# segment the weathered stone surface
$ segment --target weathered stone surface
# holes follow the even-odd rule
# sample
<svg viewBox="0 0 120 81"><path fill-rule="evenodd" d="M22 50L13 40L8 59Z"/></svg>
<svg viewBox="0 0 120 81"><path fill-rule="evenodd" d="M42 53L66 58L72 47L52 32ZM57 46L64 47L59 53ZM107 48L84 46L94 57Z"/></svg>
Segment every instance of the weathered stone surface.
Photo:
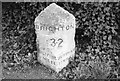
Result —
<svg viewBox="0 0 120 81"><path fill-rule="evenodd" d="M72 56L74 56L75 50L74 51L75 46L75 42L74 38L75 34L75 17L67 11L62 8L54 3L52 3L42 11L41 12L36 18L35 21L35 26L37 37L36 42L37 40L38 50L38 60L45 65L48 66L57 72L58 72L64 67L68 64L69 60L68 59Z"/></svg>

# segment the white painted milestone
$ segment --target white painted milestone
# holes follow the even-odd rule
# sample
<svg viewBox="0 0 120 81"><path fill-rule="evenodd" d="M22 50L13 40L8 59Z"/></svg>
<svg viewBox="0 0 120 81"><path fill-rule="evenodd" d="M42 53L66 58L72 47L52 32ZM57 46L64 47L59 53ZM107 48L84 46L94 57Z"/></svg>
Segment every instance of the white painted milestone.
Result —
<svg viewBox="0 0 120 81"><path fill-rule="evenodd" d="M61 7L54 3L52 3L42 11L41 12L36 18L34 24L35 22L35 28L37 37L36 41L38 46L37 45L38 51L38 61L51 68L57 72L61 71L64 67L66 67L69 62L69 58L74 56L75 52L75 39L74 41L75 33L75 17L67 11L65 10Z"/></svg>

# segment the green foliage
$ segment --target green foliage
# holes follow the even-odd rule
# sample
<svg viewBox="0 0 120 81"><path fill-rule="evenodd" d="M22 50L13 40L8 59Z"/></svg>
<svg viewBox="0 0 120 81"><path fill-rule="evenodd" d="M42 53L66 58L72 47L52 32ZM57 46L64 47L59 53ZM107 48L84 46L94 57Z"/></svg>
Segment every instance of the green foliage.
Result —
<svg viewBox="0 0 120 81"><path fill-rule="evenodd" d="M93 78L97 79L110 78L118 78L120 74L120 22L120 2L112 3L99 3L95 2L93 3L85 2L87 3L68 2L60 3L59 1L57 4L65 9L71 13L76 17L76 35L75 39L76 43L76 51L74 59L71 60L67 67L65 67L62 71L58 73L58 77L64 79L76 79L80 78L82 79ZM15 67L20 65L22 68L29 67L34 64L37 60L36 36L35 34L34 25L34 20L37 15L46 7L52 2L35 3L37 2L27 3L20 2L18 3L9 3L8 7L3 6L7 4L3 3L2 5L3 7L2 18L2 24L3 30L2 34L3 44L2 49L3 47L3 52L2 61L4 65L4 67L9 68Z"/></svg>
<svg viewBox="0 0 120 81"><path fill-rule="evenodd" d="M85 78L83 79L92 78L98 79L109 78L117 78L119 73L118 72L117 68L119 67L119 58L120 48L118 31L120 27L118 26L120 26L115 20L119 21L115 18L117 17L119 13L118 12L120 8L119 7L120 3L81 3L80 2L79 7L76 11L76 13L73 12L74 16L75 15L77 23L76 36L76 52L75 57L73 61L73 64L70 65L71 67L68 68L71 68L73 66L71 65L75 66L76 69L74 73L77 77L78 78ZM65 72L67 73L62 73L64 74L68 74L72 72ZM113 13L116 11L117 11L117 13ZM68 78L67 76L64 77ZM77 65L74 65L75 63ZM77 7L77 4L76 5Z"/></svg>

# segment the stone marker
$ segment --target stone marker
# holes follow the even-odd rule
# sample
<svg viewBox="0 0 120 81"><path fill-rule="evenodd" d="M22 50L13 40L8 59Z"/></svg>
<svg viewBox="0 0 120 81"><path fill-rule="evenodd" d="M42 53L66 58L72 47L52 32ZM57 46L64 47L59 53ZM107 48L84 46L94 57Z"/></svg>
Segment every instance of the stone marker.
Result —
<svg viewBox="0 0 120 81"><path fill-rule="evenodd" d="M69 58L74 56L75 52L75 39L74 41L75 33L75 17L67 11L62 8L54 3L52 3L42 11L41 12L36 18L34 24L35 24L35 28L37 37L36 42L37 42L38 54L38 61L51 68L57 72L61 71L64 67L66 67L69 62Z"/></svg>

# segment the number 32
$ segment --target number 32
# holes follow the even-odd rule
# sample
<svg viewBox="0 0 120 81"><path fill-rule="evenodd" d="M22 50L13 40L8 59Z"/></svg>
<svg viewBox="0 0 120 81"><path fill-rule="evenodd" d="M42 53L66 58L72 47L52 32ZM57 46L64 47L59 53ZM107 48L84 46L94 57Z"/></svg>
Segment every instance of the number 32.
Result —
<svg viewBox="0 0 120 81"><path fill-rule="evenodd" d="M63 47L61 45L63 41L64 40L60 38L56 40L57 39L51 38L53 39L49 39L53 42L50 44L53 48L54 47L57 45L59 47Z"/></svg>

